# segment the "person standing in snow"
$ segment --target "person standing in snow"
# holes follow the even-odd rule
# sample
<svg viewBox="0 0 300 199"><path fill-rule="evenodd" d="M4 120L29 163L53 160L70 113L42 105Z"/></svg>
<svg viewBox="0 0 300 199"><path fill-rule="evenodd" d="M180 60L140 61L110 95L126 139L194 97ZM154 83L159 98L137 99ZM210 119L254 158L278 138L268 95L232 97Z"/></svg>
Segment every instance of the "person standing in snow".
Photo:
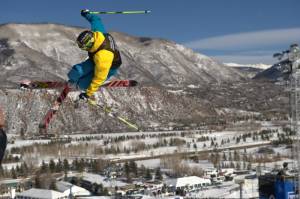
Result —
<svg viewBox="0 0 300 199"><path fill-rule="evenodd" d="M4 157L5 150L7 145L7 138L6 134L4 130L5 123L5 119L4 114L1 108L0 109L0 165L1 165L3 157Z"/></svg>
<svg viewBox="0 0 300 199"><path fill-rule="evenodd" d="M93 95L99 88L104 82L112 76L116 74L118 69L122 63L121 58L120 52L118 50L113 38L110 34L106 32L101 20L97 15L92 14L87 10L82 10L81 15L90 22L91 26L91 30L86 30L80 33L77 39L77 43L79 48L88 52L89 58L83 62L78 64L74 65L68 74L69 82L74 85L85 91L79 95L80 99L86 100L93 96Z"/></svg>

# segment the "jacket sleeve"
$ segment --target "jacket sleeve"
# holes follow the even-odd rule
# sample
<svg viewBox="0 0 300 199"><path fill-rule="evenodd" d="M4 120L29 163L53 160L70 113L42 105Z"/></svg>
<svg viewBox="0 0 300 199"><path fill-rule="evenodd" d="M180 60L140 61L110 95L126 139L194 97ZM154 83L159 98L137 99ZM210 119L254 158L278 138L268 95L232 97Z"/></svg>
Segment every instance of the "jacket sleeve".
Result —
<svg viewBox="0 0 300 199"><path fill-rule="evenodd" d="M86 92L88 96L90 96L94 94L104 82L107 78L109 71L113 61L114 55L113 53L107 50L99 50L94 57L95 67L94 76L91 83Z"/></svg>
<svg viewBox="0 0 300 199"><path fill-rule="evenodd" d="M103 33L107 33L105 28L100 17L94 14L87 13L84 17L85 18L89 21L91 25L91 29L93 32L98 31Z"/></svg>

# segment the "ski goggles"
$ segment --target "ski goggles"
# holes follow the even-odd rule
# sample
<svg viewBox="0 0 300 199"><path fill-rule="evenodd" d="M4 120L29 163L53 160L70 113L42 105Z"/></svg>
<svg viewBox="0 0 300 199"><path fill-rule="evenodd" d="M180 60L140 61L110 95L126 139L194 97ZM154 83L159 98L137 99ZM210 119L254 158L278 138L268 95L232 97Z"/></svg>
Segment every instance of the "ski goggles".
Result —
<svg viewBox="0 0 300 199"><path fill-rule="evenodd" d="M77 43L78 47L82 49L83 50L90 50L93 46L94 42L94 38L84 38L83 41L77 41Z"/></svg>

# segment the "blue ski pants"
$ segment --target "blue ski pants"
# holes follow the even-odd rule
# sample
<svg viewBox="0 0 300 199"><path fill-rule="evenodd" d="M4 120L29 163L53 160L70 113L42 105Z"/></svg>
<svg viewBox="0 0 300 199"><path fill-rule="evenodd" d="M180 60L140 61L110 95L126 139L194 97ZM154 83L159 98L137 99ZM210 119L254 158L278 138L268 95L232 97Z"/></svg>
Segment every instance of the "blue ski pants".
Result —
<svg viewBox="0 0 300 199"><path fill-rule="evenodd" d="M87 60L81 63L74 65L68 74L69 82L79 87L80 89L85 90L88 88L91 83L94 76L94 62L89 59L87 59ZM112 66L107 77L108 80L111 76L118 74L117 73L118 68L113 68L113 66Z"/></svg>

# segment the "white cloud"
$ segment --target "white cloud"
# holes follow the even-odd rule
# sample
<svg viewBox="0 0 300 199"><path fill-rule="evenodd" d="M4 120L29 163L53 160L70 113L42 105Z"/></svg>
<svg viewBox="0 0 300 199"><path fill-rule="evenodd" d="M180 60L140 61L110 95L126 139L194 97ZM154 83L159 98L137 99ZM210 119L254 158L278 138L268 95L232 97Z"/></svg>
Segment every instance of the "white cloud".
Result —
<svg viewBox="0 0 300 199"><path fill-rule="evenodd" d="M262 49L281 45L285 45L288 48L291 43L299 43L300 39L300 28L291 28L289 29L265 30L263 31L249 32L233 34L214 37L207 38L189 42L185 43L184 45L194 49L217 50L232 50L255 49L255 48Z"/></svg>

